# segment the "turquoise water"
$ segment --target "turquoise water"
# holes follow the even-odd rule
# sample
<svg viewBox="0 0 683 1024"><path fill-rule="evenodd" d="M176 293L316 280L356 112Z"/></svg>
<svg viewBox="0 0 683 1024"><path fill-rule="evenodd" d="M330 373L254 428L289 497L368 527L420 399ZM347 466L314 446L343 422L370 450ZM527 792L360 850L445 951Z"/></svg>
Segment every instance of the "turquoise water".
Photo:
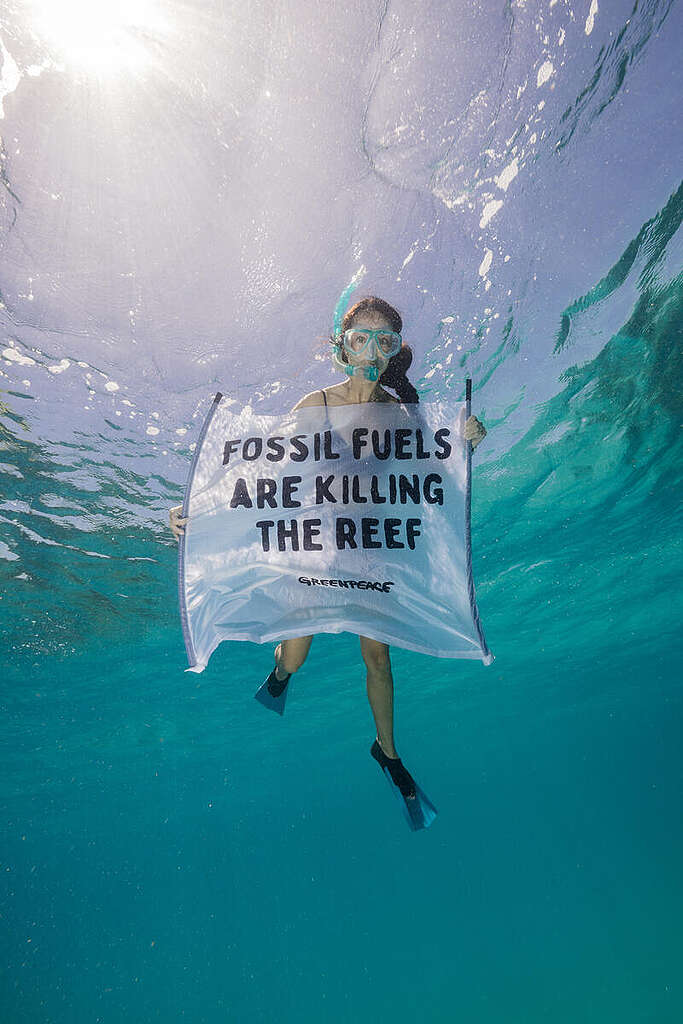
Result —
<svg viewBox="0 0 683 1024"><path fill-rule="evenodd" d="M372 79L320 78L340 134L358 130L370 172L327 179L302 165L300 138L264 115L262 82L249 128L283 174L263 201L260 164L215 149L254 75L229 88L208 60L180 88L149 92L127 164L126 95L116 99L115 147L89 150L82 177L70 178L79 125L42 115L70 80L40 65L20 31L5 33L23 80L3 79L5 145L0 313L5 338L0 381L0 632L2 647L1 1015L12 1024L350 1022L509 1024L674 1024L682 1019L683 697L680 680L683 276L680 255L683 202L671 111L678 109L679 7L655 2L600 11L590 32L586 11L559 4L540 15L518 2L498 11L469 8L433 48L398 31L407 10L336 11L329 31ZM167 528L168 508L179 503L199 425L216 386L269 412L334 379L309 343L363 260L368 287L385 283L415 338L414 381L423 400L474 379L473 407L490 431L474 459L472 537L477 599L494 665L437 660L394 648L397 748L440 812L429 831L410 833L368 749L374 736L357 637L317 636L280 720L252 699L273 664L271 645L222 644L201 676L187 673L177 605L176 546ZM321 45L308 10L291 9L292 32L250 23L243 40L269 38L255 65L292 86L296 114L299 84ZM540 139L490 224L480 227L486 176L510 164L507 143L520 112ZM202 207L206 196L228 194L234 179L244 204L271 202L271 250L256 229L239 236L242 206ZM517 91L546 58L555 62L537 125ZM406 73L416 93L450 116L451 134L426 111L397 116ZM328 265L308 242L321 223L353 239ZM42 124L45 147L68 127L60 165L21 145ZM242 241L243 275L259 299L243 300L228 223ZM71 203L60 221L37 216L52 189ZM446 49L469 40L470 65L446 64ZM228 279L219 299L201 287L218 265ZM394 93L371 60L389 67L402 46ZM227 47L243 37L217 20L209 28ZM125 213L122 231L107 231L109 206ZM482 121L475 101L479 85L493 105ZM88 94L94 112L108 92L102 82ZM82 106L82 121L95 136L102 124ZM235 308L234 336L225 327L225 310ZM492 53L492 79L477 78Z"/></svg>
<svg viewBox="0 0 683 1024"><path fill-rule="evenodd" d="M248 644L223 644L202 677L186 675L175 597L175 550L162 531L102 524L91 542L110 562L56 546L79 540L70 517L88 508L96 515L137 486L133 477L85 492L68 466L88 464L88 450L70 451L66 465L21 434L18 413L5 413L5 458L11 457L21 509L3 515L28 580L12 580L14 597L2 620L12 629L10 679L5 675L5 801L10 817L3 852L5 924L17 941L7 948L3 1001L12 1020L279 1020L676 1021L683 1007L680 983L682 724L679 658L679 441L681 281L647 299L592 363L572 373L520 443L475 474L473 521L478 598L496 661L490 669L394 651L399 750L441 812L430 832L410 834L367 750L373 737L356 637L320 636L295 683L284 719L266 713L251 697L271 666L269 650ZM152 505L161 509L180 494L170 485ZM63 506L45 500L44 488L60 490ZM29 520L45 543L20 532Z"/></svg>

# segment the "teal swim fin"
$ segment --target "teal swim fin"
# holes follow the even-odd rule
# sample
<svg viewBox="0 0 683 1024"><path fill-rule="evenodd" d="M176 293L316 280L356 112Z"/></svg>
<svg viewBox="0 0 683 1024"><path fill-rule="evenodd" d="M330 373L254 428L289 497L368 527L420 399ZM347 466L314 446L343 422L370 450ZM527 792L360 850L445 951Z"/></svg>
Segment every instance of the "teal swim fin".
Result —
<svg viewBox="0 0 683 1024"><path fill-rule="evenodd" d="M437 816L437 810L403 765L400 759L394 759L387 757L376 739L371 748L370 753L380 766L389 783L392 790L397 798L402 811L411 830L416 831L428 828Z"/></svg>
<svg viewBox="0 0 683 1024"><path fill-rule="evenodd" d="M284 711L291 675L290 673L285 680L278 680L276 676L274 668L264 683L255 694L255 699L268 709L274 711L282 716Z"/></svg>

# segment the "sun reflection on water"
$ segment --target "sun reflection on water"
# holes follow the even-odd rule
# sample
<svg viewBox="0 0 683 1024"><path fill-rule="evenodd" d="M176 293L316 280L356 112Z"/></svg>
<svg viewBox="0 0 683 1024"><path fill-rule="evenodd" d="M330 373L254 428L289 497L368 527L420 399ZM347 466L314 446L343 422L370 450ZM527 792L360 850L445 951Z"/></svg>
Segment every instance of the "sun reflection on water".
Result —
<svg viewBox="0 0 683 1024"><path fill-rule="evenodd" d="M116 4L108 0L29 0L28 9L33 30L53 52L55 60L84 69L92 73L108 75L142 69L151 62L154 52L155 44L168 30L169 26L156 0L117 0Z"/></svg>

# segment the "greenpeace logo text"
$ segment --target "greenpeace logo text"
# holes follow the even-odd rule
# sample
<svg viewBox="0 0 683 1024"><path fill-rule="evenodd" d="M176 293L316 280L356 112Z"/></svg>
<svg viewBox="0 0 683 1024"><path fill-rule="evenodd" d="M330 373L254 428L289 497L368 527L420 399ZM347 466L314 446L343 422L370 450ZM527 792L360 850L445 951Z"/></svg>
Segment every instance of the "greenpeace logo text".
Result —
<svg viewBox="0 0 683 1024"><path fill-rule="evenodd" d="M342 579L319 579L311 577L299 576L299 582L307 586L319 585L365 590L372 590L386 593L390 593L390 587L396 584L392 581L387 581L382 583L375 581L341 580Z"/></svg>

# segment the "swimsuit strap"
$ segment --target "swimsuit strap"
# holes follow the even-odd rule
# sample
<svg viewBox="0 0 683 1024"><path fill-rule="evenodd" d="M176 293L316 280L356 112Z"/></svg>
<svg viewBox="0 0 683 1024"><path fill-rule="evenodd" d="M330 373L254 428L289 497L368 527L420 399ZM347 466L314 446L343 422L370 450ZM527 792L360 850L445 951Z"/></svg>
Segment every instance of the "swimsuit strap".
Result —
<svg viewBox="0 0 683 1024"><path fill-rule="evenodd" d="M331 430L332 426L330 420L327 397L324 389L320 389L323 397L325 409L325 419L327 428Z"/></svg>

